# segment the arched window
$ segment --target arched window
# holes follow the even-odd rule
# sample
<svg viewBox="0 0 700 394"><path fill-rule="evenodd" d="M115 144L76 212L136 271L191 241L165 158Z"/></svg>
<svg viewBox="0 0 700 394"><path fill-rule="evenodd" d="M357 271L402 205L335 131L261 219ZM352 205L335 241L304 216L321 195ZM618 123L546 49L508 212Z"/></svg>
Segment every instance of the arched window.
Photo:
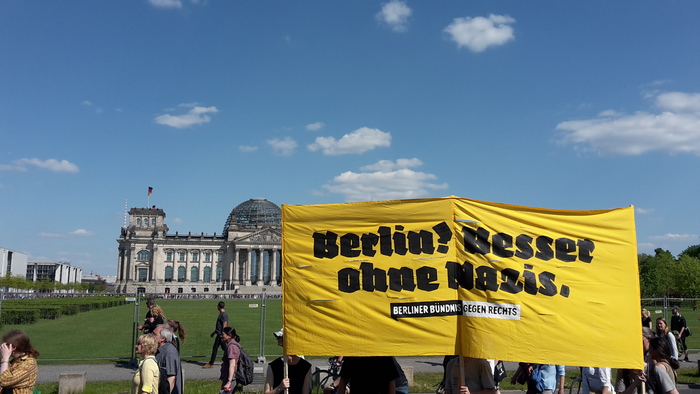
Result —
<svg viewBox="0 0 700 394"><path fill-rule="evenodd" d="M140 261L150 261L150 252L143 250L145 251L142 251L138 252L137 256L137 260Z"/></svg>
<svg viewBox="0 0 700 394"><path fill-rule="evenodd" d="M137 218L136 223L138 226L141 226L141 219L139 218Z"/></svg>
<svg viewBox="0 0 700 394"><path fill-rule="evenodd" d="M206 282L210 282L211 280L211 268L209 267L205 267L203 271L203 281Z"/></svg>
<svg viewBox="0 0 700 394"><path fill-rule="evenodd" d="M154 217L151 221L151 223L154 227L156 224L156 220Z"/></svg>
<svg viewBox="0 0 700 394"><path fill-rule="evenodd" d="M165 269L165 281L168 282L172 282L173 278L173 267L169 266L166 266Z"/></svg>
<svg viewBox="0 0 700 394"><path fill-rule="evenodd" d="M193 282L197 282L199 279L199 272L198 267L193 267L191 268L191 272L190 281Z"/></svg>
<svg viewBox="0 0 700 394"><path fill-rule="evenodd" d="M178 281L180 282L184 282L186 279L186 270L184 266L182 266L178 268Z"/></svg>

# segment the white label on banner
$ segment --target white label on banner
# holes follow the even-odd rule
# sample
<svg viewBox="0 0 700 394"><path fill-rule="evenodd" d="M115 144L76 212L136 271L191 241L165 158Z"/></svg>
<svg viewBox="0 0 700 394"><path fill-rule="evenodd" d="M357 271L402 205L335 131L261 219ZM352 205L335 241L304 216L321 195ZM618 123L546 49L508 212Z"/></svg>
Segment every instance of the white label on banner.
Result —
<svg viewBox="0 0 700 394"><path fill-rule="evenodd" d="M520 316L521 310L520 305L514 304L503 304L475 301L463 301L462 315L467 316L485 318L490 318L512 320L520 320Z"/></svg>

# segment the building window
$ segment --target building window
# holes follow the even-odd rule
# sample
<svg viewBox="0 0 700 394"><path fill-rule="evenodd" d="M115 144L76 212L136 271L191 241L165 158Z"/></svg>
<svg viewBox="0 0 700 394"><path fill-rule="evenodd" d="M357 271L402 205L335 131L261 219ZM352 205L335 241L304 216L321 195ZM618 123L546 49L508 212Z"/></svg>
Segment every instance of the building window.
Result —
<svg viewBox="0 0 700 394"><path fill-rule="evenodd" d="M193 282L197 282L199 279L199 272L198 267L193 267L191 268L191 272L190 281Z"/></svg>
<svg viewBox="0 0 700 394"><path fill-rule="evenodd" d="M165 293L168 294L170 293L170 288L166 287L165 289Z"/></svg>
<svg viewBox="0 0 700 394"><path fill-rule="evenodd" d="M205 252L204 255L204 261L207 262L211 262L211 253L209 252Z"/></svg>
<svg viewBox="0 0 700 394"><path fill-rule="evenodd" d="M194 293L196 292L196 288L191 288L191 292Z"/></svg>
<svg viewBox="0 0 700 394"><path fill-rule="evenodd" d="M154 218L152 218L151 222L152 226L155 226L156 224L156 219Z"/></svg>
<svg viewBox="0 0 700 394"><path fill-rule="evenodd" d="M178 293L183 293L183 288L178 288Z"/></svg>
<svg viewBox="0 0 700 394"><path fill-rule="evenodd" d="M168 282L172 282L173 278L173 267L169 266L165 267L165 281Z"/></svg>
<svg viewBox="0 0 700 394"><path fill-rule="evenodd" d="M186 279L186 271L185 267L182 266L178 268L178 282L184 282Z"/></svg>
<svg viewBox="0 0 700 394"><path fill-rule="evenodd" d="M145 251L142 251L138 252L137 256L137 260L140 261L150 261L150 252L143 250Z"/></svg>
<svg viewBox="0 0 700 394"><path fill-rule="evenodd" d="M148 278L148 269L146 268L139 268L138 271L138 281L141 282L147 282Z"/></svg>
<svg viewBox="0 0 700 394"><path fill-rule="evenodd" d="M210 282L211 280L211 267L206 267L204 268L203 277L203 281L206 282Z"/></svg>
<svg viewBox="0 0 700 394"><path fill-rule="evenodd" d="M222 269L221 267L217 267L216 270L216 280L217 282L221 282L222 280Z"/></svg>
<svg viewBox="0 0 700 394"><path fill-rule="evenodd" d="M167 253L166 251L166 261L171 261L169 262L173 261L173 253L172 251L168 251Z"/></svg>
<svg viewBox="0 0 700 394"><path fill-rule="evenodd" d="M192 252L192 261L197 262L199 261L199 252Z"/></svg>
<svg viewBox="0 0 700 394"><path fill-rule="evenodd" d="M217 255L217 262L221 263L222 261L223 263L223 254L224 256L223 252L218 252Z"/></svg>
<svg viewBox="0 0 700 394"><path fill-rule="evenodd" d="M205 292L209 292L209 288L206 287L202 290Z"/></svg>
<svg viewBox="0 0 700 394"><path fill-rule="evenodd" d="M136 222L137 226L141 226L141 219L139 218L137 218Z"/></svg>
<svg viewBox="0 0 700 394"><path fill-rule="evenodd" d="M186 261L186 253L184 252L178 252L179 257L179 261L183 262Z"/></svg>

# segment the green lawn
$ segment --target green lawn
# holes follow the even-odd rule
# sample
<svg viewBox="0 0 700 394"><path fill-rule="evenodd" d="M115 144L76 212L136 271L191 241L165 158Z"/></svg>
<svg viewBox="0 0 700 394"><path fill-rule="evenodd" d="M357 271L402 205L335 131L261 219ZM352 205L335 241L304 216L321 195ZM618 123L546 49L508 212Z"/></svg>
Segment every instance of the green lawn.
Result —
<svg viewBox="0 0 700 394"><path fill-rule="evenodd" d="M132 349L132 334L134 311L133 303L122 306L81 313L71 316L63 316L55 320L41 320L34 324L20 325L7 325L2 328L4 332L16 328L27 332L36 348L41 352L40 361L49 359L130 358ZM260 300L226 300L226 310L229 315L229 324L235 327L240 336L243 347L253 356L260 353L260 339L261 313L264 309L266 315L265 330L265 355L276 355L282 353L272 334L282 326L281 307L281 299L268 299L263 309ZM181 348L182 357L198 357L210 355L213 340L210 335L214 328L218 312L216 308L218 300L158 300L157 302L164 310L167 318L181 321L187 331L187 341ZM140 315L136 318L141 325L146 312L145 302L142 301Z"/></svg>

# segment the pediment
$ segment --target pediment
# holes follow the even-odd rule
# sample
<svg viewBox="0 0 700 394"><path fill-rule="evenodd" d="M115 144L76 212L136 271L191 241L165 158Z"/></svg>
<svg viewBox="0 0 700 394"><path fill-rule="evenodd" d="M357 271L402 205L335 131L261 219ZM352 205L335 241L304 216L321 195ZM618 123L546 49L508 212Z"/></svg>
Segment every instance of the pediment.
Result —
<svg viewBox="0 0 700 394"><path fill-rule="evenodd" d="M281 246L281 230L272 228L267 229L263 229L259 231L236 238L234 241L237 245L262 246Z"/></svg>

